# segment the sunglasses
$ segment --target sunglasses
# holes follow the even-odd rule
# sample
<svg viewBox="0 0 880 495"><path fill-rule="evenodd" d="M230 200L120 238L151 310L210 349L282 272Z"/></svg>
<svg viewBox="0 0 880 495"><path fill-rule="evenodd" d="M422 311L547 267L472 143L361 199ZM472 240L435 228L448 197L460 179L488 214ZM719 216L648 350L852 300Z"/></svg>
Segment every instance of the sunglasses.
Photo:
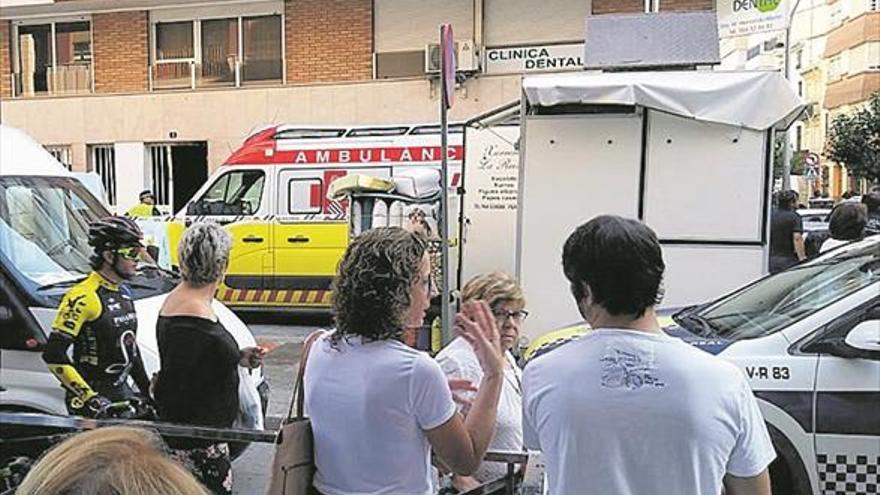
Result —
<svg viewBox="0 0 880 495"><path fill-rule="evenodd" d="M116 254L127 260L134 261L139 259L141 250L142 248L139 246L131 246L127 247L116 249Z"/></svg>

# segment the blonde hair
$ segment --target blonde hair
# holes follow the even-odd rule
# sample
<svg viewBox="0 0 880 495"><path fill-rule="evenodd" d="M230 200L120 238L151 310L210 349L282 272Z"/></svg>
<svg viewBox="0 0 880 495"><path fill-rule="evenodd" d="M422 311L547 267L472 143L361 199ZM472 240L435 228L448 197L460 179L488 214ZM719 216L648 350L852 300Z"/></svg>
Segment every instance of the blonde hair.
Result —
<svg viewBox="0 0 880 495"><path fill-rule="evenodd" d="M492 273L477 275L469 280L462 289L461 298L463 303L475 300L484 300L492 309L498 305L509 302L524 307L526 303L523 291L516 279L507 273L499 272Z"/></svg>
<svg viewBox="0 0 880 495"><path fill-rule="evenodd" d="M159 437L145 430L130 427L112 426L77 434L48 451L30 471L16 492L17 495L49 495L54 494L77 495L209 495L188 471L171 460L163 454Z"/></svg>

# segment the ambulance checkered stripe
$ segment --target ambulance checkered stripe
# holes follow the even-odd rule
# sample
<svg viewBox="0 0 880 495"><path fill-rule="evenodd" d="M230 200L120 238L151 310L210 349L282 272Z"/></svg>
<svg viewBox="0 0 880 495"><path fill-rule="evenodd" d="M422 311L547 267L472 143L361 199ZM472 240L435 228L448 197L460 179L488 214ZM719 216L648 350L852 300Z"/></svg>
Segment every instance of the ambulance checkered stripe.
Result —
<svg viewBox="0 0 880 495"><path fill-rule="evenodd" d="M880 483L878 483L878 469L880 469L880 456L856 455L844 455L818 454L817 459L820 481L820 487L822 495L867 495L880 493Z"/></svg>

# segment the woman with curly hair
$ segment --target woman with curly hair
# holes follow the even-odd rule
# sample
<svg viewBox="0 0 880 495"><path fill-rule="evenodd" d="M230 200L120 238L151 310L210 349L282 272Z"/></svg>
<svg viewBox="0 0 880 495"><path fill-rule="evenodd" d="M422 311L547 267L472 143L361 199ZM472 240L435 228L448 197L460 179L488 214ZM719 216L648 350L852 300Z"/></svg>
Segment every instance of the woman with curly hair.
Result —
<svg viewBox="0 0 880 495"><path fill-rule="evenodd" d="M420 327L429 304L431 276L426 239L397 227L372 229L353 240L341 262L333 287L336 330L319 338L312 347L305 370L305 403L313 426L316 469L314 486L321 495L366 494L390 494L427 495L432 493L430 462L431 448L450 470L467 476L477 469L491 439L503 377L504 360L498 330L489 307L482 301L469 302L456 317L455 326L478 356L484 375L466 420L458 415L443 371L429 356L402 343L405 330Z"/></svg>

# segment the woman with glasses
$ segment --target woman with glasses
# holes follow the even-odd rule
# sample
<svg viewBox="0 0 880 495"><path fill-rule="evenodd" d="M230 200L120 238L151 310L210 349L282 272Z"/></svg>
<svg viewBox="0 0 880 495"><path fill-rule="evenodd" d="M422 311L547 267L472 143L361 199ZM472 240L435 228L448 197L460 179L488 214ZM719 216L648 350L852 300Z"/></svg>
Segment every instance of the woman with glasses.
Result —
<svg viewBox="0 0 880 495"><path fill-rule="evenodd" d="M457 414L447 380L437 363L426 354L407 346L403 341L406 330L421 327L429 303L431 271L426 239L398 227L373 228L352 240L340 264L333 288L336 330L318 337L307 356L304 379L305 402L314 435L315 465L314 487L321 495L376 494L432 495L430 450L452 471L470 475L479 465L491 438L503 376L503 358L498 331L487 304L470 301L456 317L455 324L480 361L484 377L466 420Z"/></svg>
<svg viewBox="0 0 880 495"><path fill-rule="evenodd" d="M212 307L214 296L227 268L232 237L221 227L212 223L197 223L188 228L177 247L182 281L168 295L159 313L156 332L161 365L154 388L160 418L164 421L219 428L230 428L237 417L239 409L239 366L254 368L261 364L263 352L258 346L240 349L236 341L220 322ZM214 494L232 493L232 471L228 443L205 440L170 438L167 441L172 458L184 465Z"/></svg>
<svg viewBox="0 0 880 495"><path fill-rule="evenodd" d="M504 379L498 407L495 431L489 450L519 451L523 449L521 372L510 350L518 344L522 323L529 313L525 309L525 300L522 289L514 278L504 273L497 272L473 277L462 289L462 303L481 299L488 304L495 319L504 353ZM456 338L437 355L436 359L448 378L468 380L475 385L481 382L483 373L478 358L467 343L462 338ZM467 491L479 485L506 475L507 469L505 463L484 462L472 477L453 476L453 486L460 491ZM459 403L460 412L465 415L469 414L467 403L468 397L464 396Z"/></svg>

